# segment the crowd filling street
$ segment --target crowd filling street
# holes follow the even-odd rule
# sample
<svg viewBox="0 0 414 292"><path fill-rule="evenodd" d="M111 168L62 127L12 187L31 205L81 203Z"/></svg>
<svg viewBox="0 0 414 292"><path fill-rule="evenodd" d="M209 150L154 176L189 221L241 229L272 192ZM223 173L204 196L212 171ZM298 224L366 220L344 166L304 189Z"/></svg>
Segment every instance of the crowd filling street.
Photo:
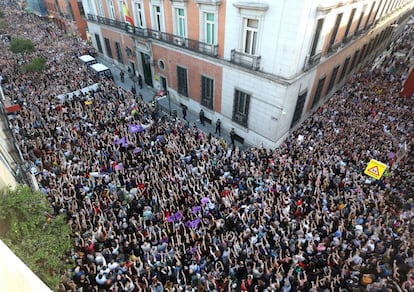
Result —
<svg viewBox="0 0 414 292"><path fill-rule="evenodd" d="M59 291L366 291L414 291L414 219L412 142L414 98L399 96L412 56L394 57L393 51L409 50L413 45L414 28L410 25L389 48L390 52L375 69L370 66L361 69L276 149L250 148L242 151L233 144L225 145L216 137L205 133L179 116L172 120L159 118L152 107L136 95L118 86L110 79L97 79L77 58L93 49L87 43L66 34L51 23L10 7L3 7L11 38L26 38L35 42L36 52L18 56L8 50L8 41L1 41L0 74L8 79L2 86L4 94L21 105L21 109L9 123L24 159L37 167L36 177L40 188L52 205L54 214L64 214L73 231L73 247L65 257L72 267L63 278ZM21 73L20 67L36 55L48 60L45 72ZM363 174L371 158L389 165L380 181ZM77 90L96 84L100 85L82 93Z"/></svg>

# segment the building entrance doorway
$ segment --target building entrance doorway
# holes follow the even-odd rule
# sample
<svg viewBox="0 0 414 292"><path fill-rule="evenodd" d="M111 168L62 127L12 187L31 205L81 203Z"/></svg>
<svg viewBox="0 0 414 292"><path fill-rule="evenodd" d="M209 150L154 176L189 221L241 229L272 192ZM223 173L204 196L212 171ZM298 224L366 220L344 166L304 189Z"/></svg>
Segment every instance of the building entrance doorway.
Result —
<svg viewBox="0 0 414 292"><path fill-rule="evenodd" d="M150 60L150 56L141 52L141 59L143 68L144 80L146 84L152 87L153 87L152 77Z"/></svg>

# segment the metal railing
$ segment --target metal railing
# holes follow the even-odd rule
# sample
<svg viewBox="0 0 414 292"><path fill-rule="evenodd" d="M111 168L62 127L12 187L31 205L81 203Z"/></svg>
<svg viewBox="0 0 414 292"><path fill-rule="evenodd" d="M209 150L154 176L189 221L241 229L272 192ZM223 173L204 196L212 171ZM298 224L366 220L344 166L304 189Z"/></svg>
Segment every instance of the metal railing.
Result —
<svg viewBox="0 0 414 292"><path fill-rule="evenodd" d="M346 44L352 40L353 36L349 35L347 36L342 39L342 43L345 44Z"/></svg>
<svg viewBox="0 0 414 292"><path fill-rule="evenodd" d="M338 43L333 44L328 47L328 55L335 53L339 48L341 46L341 42L336 42Z"/></svg>
<svg viewBox="0 0 414 292"><path fill-rule="evenodd" d="M214 57L218 57L218 45L214 45L183 37L172 34L159 31L147 28L142 28L130 25L130 24L116 20L94 15L89 13L86 18L90 21L110 26L125 31L126 33L134 35L139 37L148 38L159 40L172 45L181 47L189 50L198 52L207 55Z"/></svg>
<svg viewBox="0 0 414 292"><path fill-rule="evenodd" d="M237 51L236 49L232 49L231 52L231 62L252 70L256 71L260 69L260 66L261 56L247 54L242 52Z"/></svg>
<svg viewBox="0 0 414 292"><path fill-rule="evenodd" d="M318 64L320 61L321 57L321 53L317 53L319 54L316 54L310 57L308 62L309 68L314 66Z"/></svg>

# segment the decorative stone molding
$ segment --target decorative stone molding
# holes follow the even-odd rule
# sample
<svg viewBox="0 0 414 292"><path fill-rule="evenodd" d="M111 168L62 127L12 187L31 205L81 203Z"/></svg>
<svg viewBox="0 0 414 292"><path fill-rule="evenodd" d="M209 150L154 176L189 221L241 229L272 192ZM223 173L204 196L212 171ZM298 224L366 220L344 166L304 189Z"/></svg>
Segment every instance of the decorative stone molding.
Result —
<svg viewBox="0 0 414 292"><path fill-rule="evenodd" d="M197 0L193 1L197 4L208 5L214 5L218 6L221 5L222 1L223 0ZM173 1L175 0L171 0Z"/></svg>
<svg viewBox="0 0 414 292"><path fill-rule="evenodd" d="M150 3L154 5L161 5L162 4L164 0L150 0Z"/></svg>
<svg viewBox="0 0 414 292"><path fill-rule="evenodd" d="M237 2L233 4L233 6L239 9L255 10L264 12L268 10L269 6L268 4L262 3L243 2Z"/></svg>

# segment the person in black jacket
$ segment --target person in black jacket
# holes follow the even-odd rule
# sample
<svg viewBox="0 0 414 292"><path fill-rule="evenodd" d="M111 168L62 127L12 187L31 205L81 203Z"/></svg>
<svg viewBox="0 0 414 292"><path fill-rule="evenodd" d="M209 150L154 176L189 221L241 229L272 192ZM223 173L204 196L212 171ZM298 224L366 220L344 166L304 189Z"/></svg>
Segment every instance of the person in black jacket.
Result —
<svg viewBox="0 0 414 292"><path fill-rule="evenodd" d="M233 127L230 132L231 145L234 146L235 146L235 134L236 136L235 131Z"/></svg>
<svg viewBox="0 0 414 292"><path fill-rule="evenodd" d="M219 133L218 134L220 137L221 135L221 120L219 119L217 119L216 123L215 134Z"/></svg>
<svg viewBox="0 0 414 292"><path fill-rule="evenodd" d="M199 116L200 122L203 126L205 125L204 118L205 117L203 109L201 109L199 113Z"/></svg>

